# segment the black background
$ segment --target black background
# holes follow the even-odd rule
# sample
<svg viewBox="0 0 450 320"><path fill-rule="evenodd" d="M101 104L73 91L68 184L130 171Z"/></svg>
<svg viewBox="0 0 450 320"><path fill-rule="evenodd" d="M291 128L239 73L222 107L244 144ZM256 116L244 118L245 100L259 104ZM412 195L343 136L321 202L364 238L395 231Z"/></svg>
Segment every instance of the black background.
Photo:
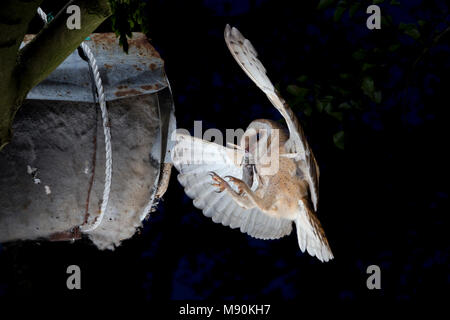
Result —
<svg viewBox="0 0 450 320"><path fill-rule="evenodd" d="M447 34L421 61L411 73L411 66L423 50L406 50L388 57L377 66L384 98L381 104L368 103L364 110L344 120L346 131L345 151L335 147L332 138L335 129L325 120L305 117L298 111L321 169L319 217L326 231L336 259L325 264L299 251L295 233L280 240L262 241L214 223L193 206L176 179L175 169L165 198L140 232L113 251L98 251L87 239L74 243L22 242L0 246L0 297L15 298L22 296L61 299L76 297L98 298L121 297L142 300L166 299L257 301L273 302L287 299L297 301L404 301L447 296L449 285L449 249L445 216L449 213L447 132L448 128L449 38ZM410 39L403 35L388 35L380 31L369 31L365 25L365 17L351 21L346 15L339 23L332 20L333 10L318 11L316 1L305 1L300 5L282 1L149 1L150 40L166 62L166 70L173 89L178 127L192 129L194 120L203 120L203 128L245 128L253 120L259 118L281 119L276 111L234 62L223 41L223 30L226 23L236 26L255 46L272 79L288 97L285 88L304 72L314 73L319 82L348 67L350 54L361 47L376 46L389 36L396 36L401 46L411 47ZM448 20L448 6L444 1L400 1L401 5L390 11L395 23L422 18L437 22ZM82 291L66 290L66 267L72 264L80 265L82 272ZM373 264L380 266L382 274L382 290L368 290L366 268Z"/></svg>

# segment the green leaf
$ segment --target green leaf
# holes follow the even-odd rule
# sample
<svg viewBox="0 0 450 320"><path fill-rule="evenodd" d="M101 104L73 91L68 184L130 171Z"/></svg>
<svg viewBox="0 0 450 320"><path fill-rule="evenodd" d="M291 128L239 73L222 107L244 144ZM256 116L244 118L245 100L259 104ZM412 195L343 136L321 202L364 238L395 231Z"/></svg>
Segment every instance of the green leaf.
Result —
<svg viewBox="0 0 450 320"><path fill-rule="evenodd" d="M377 47L372 49L374 54L378 54L383 53L383 49Z"/></svg>
<svg viewBox="0 0 450 320"><path fill-rule="evenodd" d="M141 31L147 29L145 25L141 25L145 19L144 15L145 11L146 3L139 0L110 0L109 2L112 10L111 23L112 31L116 34L119 39L120 45L123 46L124 51L127 52L128 48L128 43L127 36L131 38L132 36L132 30L137 28L139 26Z"/></svg>
<svg viewBox="0 0 450 320"><path fill-rule="evenodd" d="M404 33L416 40L418 40L420 37L420 33L417 28L414 28L406 30L405 29Z"/></svg>
<svg viewBox="0 0 450 320"><path fill-rule="evenodd" d="M303 75L299 77L296 79L296 80L301 83L307 81L308 77L307 75Z"/></svg>
<svg viewBox="0 0 450 320"><path fill-rule="evenodd" d="M381 103L382 98L382 94L381 91L378 91L374 92L373 100L378 104Z"/></svg>
<svg viewBox="0 0 450 320"><path fill-rule="evenodd" d="M371 68L375 67L375 66L374 64L364 63L362 67L362 71L365 71Z"/></svg>
<svg viewBox="0 0 450 320"><path fill-rule="evenodd" d="M335 86L331 85L330 87L334 93L335 92L336 92L343 96L346 96L350 94L352 92L345 88L344 88L341 86Z"/></svg>
<svg viewBox="0 0 450 320"><path fill-rule="evenodd" d="M398 27L400 31L401 30L404 31L408 29L416 27L415 26L415 24L408 23L410 24L405 23L401 22L403 23L400 23Z"/></svg>
<svg viewBox="0 0 450 320"><path fill-rule="evenodd" d="M324 107L323 103L319 100L316 100L316 107L319 112L322 112L324 108Z"/></svg>
<svg viewBox="0 0 450 320"><path fill-rule="evenodd" d="M346 102L342 103L338 106L338 109L347 110L351 109L352 108L350 104Z"/></svg>
<svg viewBox="0 0 450 320"><path fill-rule="evenodd" d="M375 88L374 85L374 80L369 77L365 77L362 82L361 88L365 94L371 98L373 97Z"/></svg>
<svg viewBox="0 0 450 320"><path fill-rule="evenodd" d="M346 73L342 73L340 74L339 75L339 76L341 79L346 80L350 78L351 76L350 74Z"/></svg>
<svg viewBox="0 0 450 320"><path fill-rule="evenodd" d="M338 22L341 18L346 9L345 7L338 6L335 10L333 20L336 22Z"/></svg>
<svg viewBox="0 0 450 320"><path fill-rule="evenodd" d="M311 116L313 110L312 109L311 105L310 104L306 104L304 105L304 109L303 111L305 115L309 117L310 116Z"/></svg>
<svg viewBox="0 0 450 320"><path fill-rule="evenodd" d="M361 100L356 100L358 101L352 100L350 101L350 105L354 108L358 110L362 110L365 108L363 108Z"/></svg>
<svg viewBox="0 0 450 320"><path fill-rule="evenodd" d="M289 93L295 96L298 94L300 87L299 87L296 85L288 85L286 89L288 93Z"/></svg>
<svg viewBox="0 0 450 320"><path fill-rule="evenodd" d="M325 110L326 113L328 113L332 111L332 107L331 102L334 98L333 96L326 96L324 97L316 100L316 108L317 108L319 112L323 112Z"/></svg>
<svg viewBox="0 0 450 320"><path fill-rule="evenodd" d="M398 28L406 34L410 36L414 39L417 40L419 37L420 39L420 33L417 28L415 24L411 23L408 24L404 23L400 23Z"/></svg>
<svg viewBox="0 0 450 320"><path fill-rule="evenodd" d="M390 5L400 5L400 2L396 0L392 0L390 3Z"/></svg>
<svg viewBox="0 0 450 320"><path fill-rule="evenodd" d="M332 117L336 119L341 122L342 122L343 118L343 113L341 112L329 112L328 114Z"/></svg>
<svg viewBox="0 0 450 320"><path fill-rule="evenodd" d="M300 87L296 85L288 85L287 88L288 93L292 94L293 95L298 97L302 97L302 98L308 93L309 89Z"/></svg>
<svg viewBox="0 0 450 320"><path fill-rule="evenodd" d="M317 95L321 90L321 86L318 84L314 84L313 89L315 94Z"/></svg>
<svg viewBox="0 0 450 320"><path fill-rule="evenodd" d="M320 0L320 1L317 7L318 10L322 10L327 8L332 5L335 1L336 0Z"/></svg>
<svg viewBox="0 0 450 320"><path fill-rule="evenodd" d="M366 55L366 51L364 49L360 49L358 50L352 54L352 57L356 60L362 60L364 59Z"/></svg>
<svg viewBox="0 0 450 320"><path fill-rule="evenodd" d="M381 27L383 28L391 26L391 24L389 20L384 16L381 16Z"/></svg>
<svg viewBox="0 0 450 320"><path fill-rule="evenodd" d="M399 49L400 48L400 44L394 44L390 46L389 46L388 50L391 52L393 52Z"/></svg>
<svg viewBox="0 0 450 320"><path fill-rule="evenodd" d="M340 130L342 131L340 131L333 135L333 140L336 147L342 150L344 150L344 131Z"/></svg>
<svg viewBox="0 0 450 320"><path fill-rule="evenodd" d="M373 4L378 5L376 4L380 4L384 2L384 0L373 0Z"/></svg>
<svg viewBox="0 0 450 320"><path fill-rule="evenodd" d="M352 5L349 10L349 14L350 18L352 18L360 7L361 6L359 2L357 2L353 4Z"/></svg>

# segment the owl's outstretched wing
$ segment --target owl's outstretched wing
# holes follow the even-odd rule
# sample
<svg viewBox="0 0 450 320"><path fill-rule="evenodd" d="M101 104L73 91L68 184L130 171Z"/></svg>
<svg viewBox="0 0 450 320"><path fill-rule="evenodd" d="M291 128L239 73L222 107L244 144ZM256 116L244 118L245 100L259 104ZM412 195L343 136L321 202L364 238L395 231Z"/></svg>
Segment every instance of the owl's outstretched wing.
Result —
<svg viewBox="0 0 450 320"><path fill-rule="evenodd" d="M290 133L289 139L286 145L287 151L296 154L294 159L302 169L303 173L309 185L311 197L315 210L317 210L318 197L319 169L313 153L308 143L302 128L297 118L291 109L277 91L266 74L266 70L261 62L257 57L258 54L250 42L235 28L227 25L224 34L226 43L232 55L245 72L253 81L267 96L272 103L285 119Z"/></svg>
<svg viewBox="0 0 450 320"><path fill-rule="evenodd" d="M246 233L253 237L261 239L276 239L292 233L292 221L284 219L271 217L263 213L258 208L244 209L238 205L227 192L216 193L216 188L211 185L213 181L209 173L213 171L222 177L229 175L241 179L244 172L240 166L242 162L243 152L237 149L232 149L185 134L177 134L175 146L172 153L172 158L174 165L179 172L178 179L185 189L186 194L193 199L193 205L202 210L205 216L210 217L215 222L234 228L240 228L241 232Z"/></svg>
<svg viewBox="0 0 450 320"><path fill-rule="evenodd" d="M299 211L295 220L297 233L298 242L301 250L303 252L307 251L311 256L316 256L321 262L326 262L334 258L330 247L320 222L317 218L308 202L304 199L299 201Z"/></svg>

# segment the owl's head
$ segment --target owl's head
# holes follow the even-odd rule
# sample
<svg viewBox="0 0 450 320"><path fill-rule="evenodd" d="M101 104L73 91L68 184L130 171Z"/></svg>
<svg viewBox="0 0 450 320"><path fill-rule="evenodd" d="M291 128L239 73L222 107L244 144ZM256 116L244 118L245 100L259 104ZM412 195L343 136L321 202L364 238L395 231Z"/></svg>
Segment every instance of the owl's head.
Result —
<svg viewBox="0 0 450 320"><path fill-rule="evenodd" d="M242 149L249 153L250 157L254 163L252 164L261 163L266 163L271 160L267 158L272 154L271 150L275 150L278 152L280 141L280 130L282 127L277 123L273 121L264 119L259 119L251 122L244 134L241 138L240 145Z"/></svg>

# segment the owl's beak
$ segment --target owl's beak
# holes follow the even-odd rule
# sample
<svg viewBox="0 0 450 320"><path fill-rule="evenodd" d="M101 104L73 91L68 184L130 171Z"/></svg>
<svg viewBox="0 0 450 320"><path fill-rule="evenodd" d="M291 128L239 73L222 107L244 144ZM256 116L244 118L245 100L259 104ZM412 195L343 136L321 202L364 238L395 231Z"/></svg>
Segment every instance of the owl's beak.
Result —
<svg viewBox="0 0 450 320"><path fill-rule="evenodd" d="M232 147L239 150L244 151L245 151L242 147L232 143L228 142L227 141L227 146Z"/></svg>

